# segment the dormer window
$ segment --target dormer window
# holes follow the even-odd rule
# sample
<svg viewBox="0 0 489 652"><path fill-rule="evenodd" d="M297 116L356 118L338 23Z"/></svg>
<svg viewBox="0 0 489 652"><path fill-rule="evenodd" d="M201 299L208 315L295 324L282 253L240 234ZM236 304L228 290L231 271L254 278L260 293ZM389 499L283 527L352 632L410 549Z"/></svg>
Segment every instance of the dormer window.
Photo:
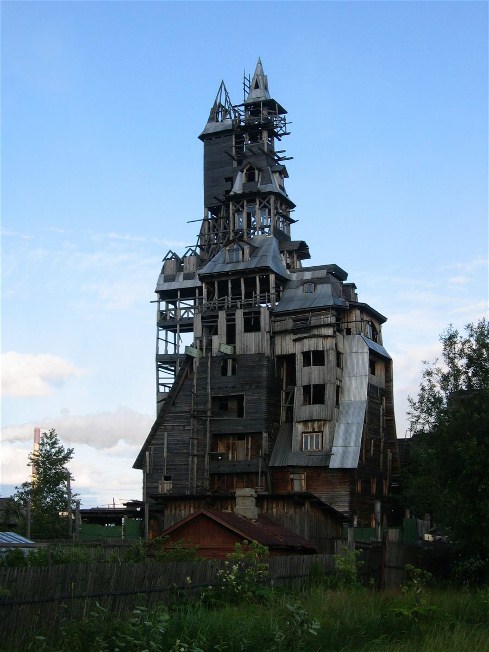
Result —
<svg viewBox="0 0 489 652"><path fill-rule="evenodd" d="M237 245L229 247L226 251L226 261L229 263L235 263L239 262L243 260L243 250Z"/></svg>
<svg viewBox="0 0 489 652"><path fill-rule="evenodd" d="M315 291L315 284L311 282L306 282L303 287L304 289L304 293L314 293Z"/></svg>
<svg viewBox="0 0 489 652"><path fill-rule="evenodd" d="M256 168L250 165L244 172L244 182L255 182L258 180L258 176Z"/></svg>

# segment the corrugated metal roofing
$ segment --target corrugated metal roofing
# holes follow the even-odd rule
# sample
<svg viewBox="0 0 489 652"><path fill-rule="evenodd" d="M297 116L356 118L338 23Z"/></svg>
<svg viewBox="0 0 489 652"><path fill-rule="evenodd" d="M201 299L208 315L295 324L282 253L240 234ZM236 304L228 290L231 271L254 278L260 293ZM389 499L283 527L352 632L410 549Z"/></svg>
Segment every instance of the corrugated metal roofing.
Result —
<svg viewBox="0 0 489 652"><path fill-rule="evenodd" d="M155 292L162 292L188 288L189 289L199 287L201 284L195 272L189 279L190 273L188 272L179 271L176 275L172 275L172 281L165 281L165 276L162 272L159 276Z"/></svg>
<svg viewBox="0 0 489 652"><path fill-rule="evenodd" d="M388 359L391 359L390 355L387 352L385 348L381 345L366 337L362 335L361 336L362 338L370 349L376 353Z"/></svg>
<svg viewBox="0 0 489 652"><path fill-rule="evenodd" d="M368 373L369 369L368 347L363 337L358 335L344 337L344 360L342 394L337 424L335 430L330 464L330 468L356 468L358 464L364 422L367 402Z"/></svg>
<svg viewBox="0 0 489 652"><path fill-rule="evenodd" d="M269 269L285 279L289 276L281 257L278 242L273 236L260 235L252 238L250 259L246 261L232 262L226 262L226 249L221 249L203 269L199 273L199 277L217 274L228 274L232 271L238 271L260 269Z"/></svg>
<svg viewBox="0 0 489 652"><path fill-rule="evenodd" d="M332 285L328 283L315 283L314 292L304 292L304 282L292 281L286 286L279 303L274 309L274 313L283 313L298 310L305 310L336 306L347 308L349 303L336 294Z"/></svg>
<svg viewBox="0 0 489 652"><path fill-rule="evenodd" d="M33 541L13 532L0 532L0 547L8 545L25 545L30 546L34 544Z"/></svg>
<svg viewBox="0 0 489 652"><path fill-rule="evenodd" d="M271 467L293 466L326 467L329 465L330 454L322 451L313 451L309 452L303 451L292 451L292 423L284 423L280 428L279 433L270 458L269 465Z"/></svg>

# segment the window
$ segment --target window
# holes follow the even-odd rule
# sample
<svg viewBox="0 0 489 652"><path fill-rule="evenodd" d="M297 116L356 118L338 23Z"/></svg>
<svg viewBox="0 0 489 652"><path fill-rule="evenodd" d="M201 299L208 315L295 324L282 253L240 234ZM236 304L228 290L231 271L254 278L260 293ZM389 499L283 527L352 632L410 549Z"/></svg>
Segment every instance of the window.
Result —
<svg viewBox="0 0 489 652"><path fill-rule="evenodd" d="M260 332L261 328L260 312L256 311L251 312L243 313L244 331L245 333L256 332Z"/></svg>
<svg viewBox="0 0 489 652"><path fill-rule="evenodd" d="M340 402L341 389L340 385L336 385L335 400L335 405L338 406L339 406Z"/></svg>
<svg viewBox="0 0 489 652"><path fill-rule="evenodd" d="M257 179L256 169L254 167L250 166L245 170L244 175L244 181L247 182L255 182Z"/></svg>
<svg viewBox="0 0 489 652"><path fill-rule="evenodd" d="M325 366L325 350L316 350L314 351L306 351L302 353L303 359L303 367L316 366Z"/></svg>
<svg viewBox="0 0 489 652"><path fill-rule="evenodd" d="M322 432L304 432L302 435L302 451L315 451L322 450Z"/></svg>
<svg viewBox="0 0 489 652"><path fill-rule="evenodd" d="M231 376L236 375L237 366L236 359L232 358L227 359L223 359L221 362L221 376Z"/></svg>
<svg viewBox="0 0 489 652"><path fill-rule="evenodd" d="M376 364L375 360L371 359L369 361L369 373L372 375L376 375Z"/></svg>
<svg viewBox="0 0 489 652"><path fill-rule="evenodd" d="M241 248L237 245L236 245L227 249L226 254L227 262L230 263L234 263L239 262L241 261L243 257L243 253Z"/></svg>
<svg viewBox="0 0 489 652"><path fill-rule="evenodd" d="M211 402L212 416L215 418L244 418L244 394L235 394L237 395L217 396L212 397Z"/></svg>
<svg viewBox="0 0 489 652"><path fill-rule="evenodd" d="M312 385L307 385L303 386L303 405L307 405L324 404L325 400L325 384L314 384Z"/></svg>
<svg viewBox="0 0 489 652"><path fill-rule="evenodd" d="M305 473L295 473L290 475L290 487L292 492L300 492L306 490Z"/></svg>
<svg viewBox="0 0 489 652"><path fill-rule="evenodd" d="M337 351L336 354L336 363L338 368L341 369L343 368L343 353L342 353L339 351Z"/></svg>
<svg viewBox="0 0 489 652"><path fill-rule="evenodd" d="M303 284L304 293L314 293L315 289L315 287L314 283L310 282L308 282Z"/></svg>

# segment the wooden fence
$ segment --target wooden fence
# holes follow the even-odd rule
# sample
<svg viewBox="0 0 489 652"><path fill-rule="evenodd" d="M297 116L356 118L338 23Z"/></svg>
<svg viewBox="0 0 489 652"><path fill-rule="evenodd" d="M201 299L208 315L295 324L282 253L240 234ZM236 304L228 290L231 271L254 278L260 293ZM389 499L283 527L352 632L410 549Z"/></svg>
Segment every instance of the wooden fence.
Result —
<svg viewBox="0 0 489 652"><path fill-rule="evenodd" d="M0 568L0 588L9 593L0 599L0 640L5 644L14 642L22 650L22 643L34 634L41 635L46 629L50 631L68 621L82 618L92 610L96 601L117 617L130 612L137 606L142 604L147 607L176 600L182 591L189 595L206 587L216 585L217 570L224 568L224 560L200 560L185 562L171 562L116 563L104 562L65 564L41 567ZM269 579L272 586L287 584L299 586L310 576L311 570L331 573L335 565L332 555L307 555L309 556L273 557L269 559Z"/></svg>
<svg viewBox="0 0 489 652"><path fill-rule="evenodd" d="M68 621L81 619L89 613L96 601L117 617L130 612L137 606L142 604L149 608L159 603L167 603L178 600L183 593L190 596L204 588L216 584L217 571L224 568L224 560L200 560L184 562L162 562L150 561L138 563L101 561L36 567L0 568L0 625L0 641L6 645L15 642L18 650L34 634L42 635L44 631L53 629ZM361 579L367 584L373 581L377 588L398 588L403 581L405 564L412 561L408 547L388 540L382 542L348 544L338 541L337 552L346 546L362 549ZM277 587L285 584L300 588L311 575L334 573L334 559L331 554L269 557L269 579L271 587Z"/></svg>

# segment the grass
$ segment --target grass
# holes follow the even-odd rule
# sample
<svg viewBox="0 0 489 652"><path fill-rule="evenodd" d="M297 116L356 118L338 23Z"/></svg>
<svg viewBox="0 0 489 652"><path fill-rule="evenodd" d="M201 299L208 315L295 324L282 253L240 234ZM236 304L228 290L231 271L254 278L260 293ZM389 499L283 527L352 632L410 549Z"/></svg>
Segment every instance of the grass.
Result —
<svg viewBox="0 0 489 652"><path fill-rule="evenodd" d="M91 650L95 652L199 652L301 652L430 652L438 650L445 652L489 652L489 591L424 590L422 594L375 592L362 588L332 590L319 584L298 593L293 591L273 591L255 600L248 596L233 604L207 606L201 602L190 603L152 610L141 609L126 618L117 620L102 609L94 611L85 621L65 625L64 629L44 639L32 639L24 643L21 649L37 652L74 652ZM20 650L18 646L5 651Z"/></svg>

